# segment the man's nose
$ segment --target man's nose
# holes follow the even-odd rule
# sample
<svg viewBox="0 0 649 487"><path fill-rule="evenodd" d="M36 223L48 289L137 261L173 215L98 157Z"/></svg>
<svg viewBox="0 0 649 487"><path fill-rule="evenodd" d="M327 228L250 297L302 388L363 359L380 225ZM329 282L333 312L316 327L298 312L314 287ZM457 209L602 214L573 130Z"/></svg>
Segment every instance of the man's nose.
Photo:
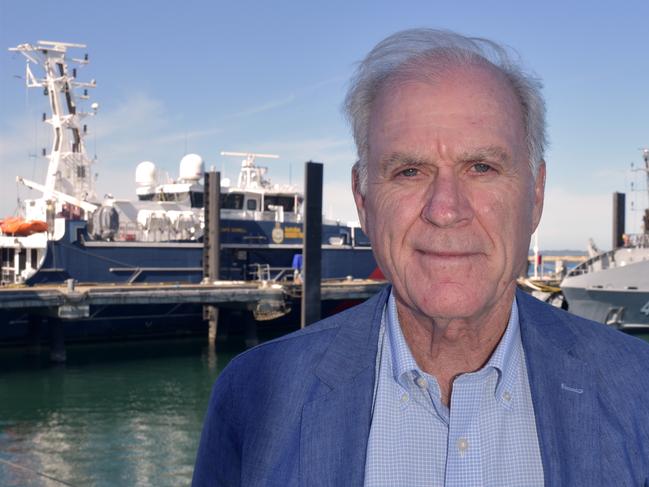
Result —
<svg viewBox="0 0 649 487"><path fill-rule="evenodd" d="M448 170L440 170L431 183L426 194L426 200L422 212L422 218L426 221L438 227L449 227L454 226L468 222L472 215L472 209L466 194L463 190L459 176L452 171Z"/></svg>

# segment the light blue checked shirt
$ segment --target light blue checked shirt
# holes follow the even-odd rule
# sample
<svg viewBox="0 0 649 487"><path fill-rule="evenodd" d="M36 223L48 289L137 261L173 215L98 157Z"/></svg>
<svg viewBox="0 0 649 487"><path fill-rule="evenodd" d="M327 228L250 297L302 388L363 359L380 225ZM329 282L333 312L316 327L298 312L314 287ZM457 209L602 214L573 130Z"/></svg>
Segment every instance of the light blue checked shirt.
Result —
<svg viewBox="0 0 649 487"><path fill-rule="evenodd" d="M401 332L394 298L391 293L382 320L376 366L377 376L371 428L368 444L364 487L390 486L395 487L439 486L453 487L512 486L542 486L544 479L532 401L520 333L517 304L514 300L506 332L486 365L478 371L461 375L454 379L450 410L442 403L439 386L435 378L419 369Z"/></svg>

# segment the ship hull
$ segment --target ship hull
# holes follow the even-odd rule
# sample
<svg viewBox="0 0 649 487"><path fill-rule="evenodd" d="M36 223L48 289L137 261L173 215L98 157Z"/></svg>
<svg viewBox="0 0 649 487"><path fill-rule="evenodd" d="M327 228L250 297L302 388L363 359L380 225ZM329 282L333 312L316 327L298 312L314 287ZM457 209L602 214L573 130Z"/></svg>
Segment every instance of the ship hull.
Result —
<svg viewBox="0 0 649 487"><path fill-rule="evenodd" d="M573 313L586 318L620 327L649 326L649 260L627 262L621 266L599 269L593 272L576 273L565 278L561 285L562 292L568 303L568 310ZM623 256L618 253L616 257L619 262ZM622 252L628 252L625 248Z"/></svg>
<svg viewBox="0 0 649 487"><path fill-rule="evenodd" d="M199 283L203 278L203 244L199 242L114 242L89 240L84 221L69 221L63 238L48 242L43 261L37 270L25 283L31 285L60 284L71 278L80 284L105 283ZM203 318L203 307L199 305L169 305L108 306L91 306L87 317L63 322L65 339L72 341L113 340L131 338L175 336L206 333L207 325ZM225 280L241 280L293 278L296 271L293 267L295 256L302 253L301 234L294 223L281 226L283 235L282 243L273 242L272 232L279 226L273 222L222 221L222 227L232 231L222 233L219 278ZM369 243L359 232L358 238L352 238L350 227L335 225L323 225L322 266L322 279L380 277ZM29 310L0 311L0 344L19 344L33 341L33 321L40 322L41 318L33 316ZM264 327L286 326L291 327L299 326L299 300L289 303L295 323L284 321L262 322ZM328 315L339 309L341 302L323 302L322 315ZM50 325L46 324L36 340L48 341ZM233 333L245 332L240 320L234 320ZM342 234L342 242L335 245L328 243L333 238L340 239ZM357 241L359 245L349 245Z"/></svg>
<svg viewBox="0 0 649 487"><path fill-rule="evenodd" d="M87 238L84 222L69 222L65 237L59 240L48 242L45 258L37 271L27 281L27 285L62 283L69 278L81 283L167 283L171 282L188 283L199 283L203 276L203 244L199 242L127 242L93 241ZM272 222L223 221L223 228L231 230L222 234L219 278L229 280L274 279L284 270L284 276L292 269L295 256L302 253L301 226L287 224L280 227ZM322 279L344 278L350 276L354 278L367 278L376 271L376 264L369 243L364 236L357 246L352 238L350 227L334 225L323 225L322 263ZM290 235L278 243L273 242L273 229L282 228L282 235ZM330 238L350 243L329 244Z"/></svg>

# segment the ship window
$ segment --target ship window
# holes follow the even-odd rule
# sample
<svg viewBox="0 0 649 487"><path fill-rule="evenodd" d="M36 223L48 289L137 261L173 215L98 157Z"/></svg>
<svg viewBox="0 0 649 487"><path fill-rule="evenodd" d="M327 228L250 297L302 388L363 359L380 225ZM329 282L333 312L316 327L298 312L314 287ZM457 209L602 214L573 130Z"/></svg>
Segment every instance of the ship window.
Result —
<svg viewBox="0 0 649 487"><path fill-rule="evenodd" d="M154 198L154 193L151 193L147 194L142 194L138 195L138 199L141 201L152 201Z"/></svg>
<svg viewBox="0 0 649 487"><path fill-rule="evenodd" d="M247 210L254 211L257 209L257 201L254 199L248 199L246 203L246 206Z"/></svg>
<svg viewBox="0 0 649 487"><path fill-rule="evenodd" d="M155 200L162 202L181 202L185 201L188 197L189 193L185 192L170 192L166 193L164 192L160 192L156 194Z"/></svg>
<svg viewBox="0 0 649 487"><path fill-rule="evenodd" d="M264 211L270 211L269 205L278 206L282 206L286 212L294 212L294 204L295 200L293 196L275 195L265 195L264 200Z"/></svg>
<svg viewBox="0 0 649 487"><path fill-rule="evenodd" d="M201 192L195 191L191 191L190 194L191 207L194 208L202 208L204 205L204 194Z"/></svg>
<svg viewBox="0 0 649 487"><path fill-rule="evenodd" d="M17 270L20 272L21 271L25 269L26 269L26 260L27 254L26 256L26 251L20 251L19 254L19 266Z"/></svg>
<svg viewBox="0 0 649 487"><path fill-rule="evenodd" d="M230 193L226 194L221 194L221 209L234 209L239 210L243 209L243 205L244 195L240 193Z"/></svg>

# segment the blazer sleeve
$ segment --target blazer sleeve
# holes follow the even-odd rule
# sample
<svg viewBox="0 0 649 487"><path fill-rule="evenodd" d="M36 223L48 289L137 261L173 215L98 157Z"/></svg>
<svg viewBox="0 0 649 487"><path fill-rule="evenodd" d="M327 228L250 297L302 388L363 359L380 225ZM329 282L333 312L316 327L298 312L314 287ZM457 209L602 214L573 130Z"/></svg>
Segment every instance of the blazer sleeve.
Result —
<svg viewBox="0 0 649 487"><path fill-rule="evenodd" d="M218 378L213 389L204 423L196 459L192 482L193 487L230 487L241 486L241 443L239 435L241 431L231 391L231 376L226 368Z"/></svg>

